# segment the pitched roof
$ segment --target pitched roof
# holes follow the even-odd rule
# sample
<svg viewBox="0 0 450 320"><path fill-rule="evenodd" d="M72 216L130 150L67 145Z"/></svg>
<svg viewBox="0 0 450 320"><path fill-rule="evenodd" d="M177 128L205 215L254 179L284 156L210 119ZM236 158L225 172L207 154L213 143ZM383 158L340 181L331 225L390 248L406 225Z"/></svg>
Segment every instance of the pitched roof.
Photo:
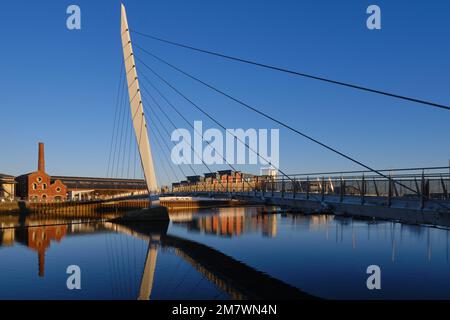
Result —
<svg viewBox="0 0 450 320"><path fill-rule="evenodd" d="M16 178L14 176L1 173L0 174L0 179L12 179Z"/></svg>

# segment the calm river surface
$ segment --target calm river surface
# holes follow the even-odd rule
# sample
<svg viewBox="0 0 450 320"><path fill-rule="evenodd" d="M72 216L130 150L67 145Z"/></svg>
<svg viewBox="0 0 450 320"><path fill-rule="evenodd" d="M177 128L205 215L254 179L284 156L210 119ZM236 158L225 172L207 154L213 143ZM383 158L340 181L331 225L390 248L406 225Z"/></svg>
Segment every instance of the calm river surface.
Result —
<svg viewBox="0 0 450 320"><path fill-rule="evenodd" d="M248 277L277 279L280 288L293 288L299 292L323 298L340 299L450 299L449 230L389 222L378 222L341 218L330 215L318 215L262 214L263 208L241 207L171 213L170 225L153 230L145 230L103 222L84 223L80 221L48 221L36 219L19 219L13 216L0 218L0 299L135 299L139 298L164 299L228 299L248 297L252 288L244 287ZM366 284L367 277L366 268L371 265L378 265L381 269L381 290L368 290ZM66 272L69 265L79 266L81 271L81 290L68 290L66 283L69 276ZM220 271L221 264L228 271L245 269L246 280ZM14 228L18 225L29 225L29 228ZM193 250L203 253L192 255Z"/></svg>

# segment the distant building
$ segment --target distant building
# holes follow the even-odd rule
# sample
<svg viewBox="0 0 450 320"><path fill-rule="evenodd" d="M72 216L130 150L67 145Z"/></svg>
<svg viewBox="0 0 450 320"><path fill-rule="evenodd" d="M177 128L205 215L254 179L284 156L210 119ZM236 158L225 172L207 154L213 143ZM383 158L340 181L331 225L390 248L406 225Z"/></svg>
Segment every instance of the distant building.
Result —
<svg viewBox="0 0 450 320"><path fill-rule="evenodd" d="M176 189L180 187L180 183L178 182L174 183L172 183L172 190Z"/></svg>
<svg viewBox="0 0 450 320"><path fill-rule="evenodd" d="M232 182L233 176L233 171L231 170L220 170L217 172L219 179L223 182L229 180L231 180Z"/></svg>
<svg viewBox="0 0 450 320"><path fill-rule="evenodd" d="M245 177L245 179L251 177L253 177L254 176L250 174L246 174L239 171L227 170L219 170L217 173L219 177L219 179L222 183L226 183L227 181L233 183L242 182Z"/></svg>
<svg viewBox="0 0 450 320"><path fill-rule="evenodd" d="M59 180L52 181L50 176L45 171L44 143L39 143L38 154L38 169L37 171L16 177L17 187L16 193L18 197L34 202L59 201L64 201L67 197L67 187Z"/></svg>
<svg viewBox="0 0 450 320"><path fill-rule="evenodd" d="M204 173L204 178L205 182L210 183L217 183L218 181L218 174L219 173L215 172Z"/></svg>
<svg viewBox="0 0 450 320"><path fill-rule="evenodd" d="M227 187L231 190L248 188L248 186L252 184L255 177L253 174L244 173L239 171L229 170L218 170L220 171L205 173L204 177L200 176L188 176L186 180L175 183L172 183L172 192L182 191L186 191L184 187L189 186L194 186L198 185L205 186L205 184L207 188L216 189Z"/></svg>
<svg viewBox="0 0 450 320"><path fill-rule="evenodd" d="M197 175L195 176L189 176L187 177L187 181L191 184L193 184L198 183L203 181L203 178L201 176Z"/></svg>
<svg viewBox="0 0 450 320"><path fill-rule="evenodd" d="M266 167L268 168L261 168L261 176L276 177L279 171L271 167Z"/></svg>
<svg viewBox="0 0 450 320"><path fill-rule="evenodd" d="M103 199L113 197L113 196L142 194L147 192L147 188L144 180L136 179L126 179L106 178L84 177L53 176L52 181L60 180L63 184L67 186L68 200L87 201L85 200Z"/></svg>
<svg viewBox="0 0 450 320"><path fill-rule="evenodd" d="M8 199L12 200L15 196L15 192L16 184L14 176L12 176L0 173L0 199Z"/></svg>
<svg viewBox="0 0 450 320"><path fill-rule="evenodd" d="M56 176L50 176L45 171L44 143L39 143L38 164L38 169L36 172L25 174L15 178L15 183L17 183L16 192L17 197L34 202L55 202L70 200L73 201L87 201L89 200L110 198L114 196L126 196L147 193L147 188L144 180L140 179L126 179L106 178L84 177Z"/></svg>

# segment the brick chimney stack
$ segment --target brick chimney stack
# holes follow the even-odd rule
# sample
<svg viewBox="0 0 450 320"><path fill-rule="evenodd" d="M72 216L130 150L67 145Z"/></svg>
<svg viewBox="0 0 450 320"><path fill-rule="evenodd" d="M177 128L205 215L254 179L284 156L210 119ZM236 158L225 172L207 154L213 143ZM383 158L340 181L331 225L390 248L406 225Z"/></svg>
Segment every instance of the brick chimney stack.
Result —
<svg viewBox="0 0 450 320"><path fill-rule="evenodd" d="M38 163L38 171L43 172L45 172L45 164L44 147L44 143L40 142L39 145Z"/></svg>

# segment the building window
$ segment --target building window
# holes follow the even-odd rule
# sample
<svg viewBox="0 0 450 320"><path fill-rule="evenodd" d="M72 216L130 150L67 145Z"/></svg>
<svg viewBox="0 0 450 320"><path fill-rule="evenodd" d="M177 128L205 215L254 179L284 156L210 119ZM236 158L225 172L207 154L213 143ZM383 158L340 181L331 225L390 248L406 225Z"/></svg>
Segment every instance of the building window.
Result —
<svg viewBox="0 0 450 320"><path fill-rule="evenodd" d="M47 189L47 184L44 183L42 186L42 189L45 190Z"/></svg>
<svg viewBox="0 0 450 320"><path fill-rule="evenodd" d="M41 183L42 181L42 177L38 177L37 180L38 183Z"/></svg>
<svg viewBox="0 0 450 320"><path fill-rule="evenodd" d="M47 200L47 196L46 195L42 195L42 201L46 202L45 201Z"/></svg>
<svg viewBox="0 0 450 320"><path fill-rule="evenodd" d="M56 190L57 193L60 193L61 192L61 188L59 187L57 187Z"/></svg>
<svg viewBox="0 0 450 320"><path fill-rule="evenodd" d="M38 189L37 188L37 184L35 183L33 183L32 188L34 190Z"/></svg>

